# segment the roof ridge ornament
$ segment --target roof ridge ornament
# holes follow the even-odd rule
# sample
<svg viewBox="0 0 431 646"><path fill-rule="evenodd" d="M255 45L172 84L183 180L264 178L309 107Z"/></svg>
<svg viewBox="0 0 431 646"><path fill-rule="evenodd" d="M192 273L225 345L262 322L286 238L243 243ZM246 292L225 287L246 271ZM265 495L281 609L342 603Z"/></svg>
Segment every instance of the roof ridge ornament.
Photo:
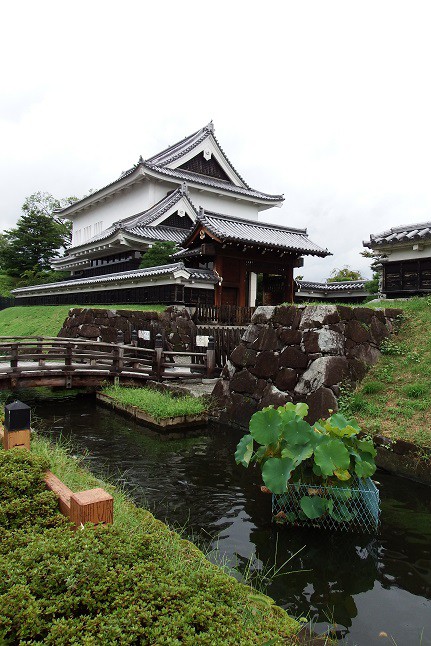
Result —
<svg viewBox="0 0 431 646"><path fill-rule="evenodd" d="M181 195L186 196L190 195L189 194L188 189L186 182L182 182L180 187L180 191Z"/></svg>
<svg viewBox="0 0 431 646"><path fill-rule="evenodd" d="M214 133L214 127L213 120L211 120L204 128L204 130L206 130L212 133Z"/></svg>
<svg viewBox="0 0 431 646"><path fill-rule="evenodd" d="M144 163L144 160L141 154L139 157L138 164Z"/></svg>

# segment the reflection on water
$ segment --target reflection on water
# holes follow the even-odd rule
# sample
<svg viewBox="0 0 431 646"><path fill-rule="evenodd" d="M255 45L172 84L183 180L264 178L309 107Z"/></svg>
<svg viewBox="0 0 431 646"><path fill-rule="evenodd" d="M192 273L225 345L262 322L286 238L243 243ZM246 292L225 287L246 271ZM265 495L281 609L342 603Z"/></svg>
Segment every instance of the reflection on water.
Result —
<svg viewBox="0 0 431 646"><path fill-rule="evenodd" d="M303 530L274 527L270 521L271 497L261 493L259 472L252 468L246 470L235 465L233 455L242 432L218 427L203 431L199 437L164 440L147 434L134 422L95 405L93 400L81 398L73 402L52 402L37 406L37 414L42 420L45 432L54 437L72 437L74 445L87 451L89 466L93 472L114 477L125 485L138 503L146 505L157 517L181 528L212 550L224 555L231 565L265 571L281 571L269 582L268 593L294 616L306 616L313 621L318 632L323 632L329 623L337 623L337 635L346 637L346 643L369 646L386 642L378 637L381 630L393 636L398 646L431 645L431 488L379 473L382 508L382 527L378 536L327 533L309 529Z"/></svg>

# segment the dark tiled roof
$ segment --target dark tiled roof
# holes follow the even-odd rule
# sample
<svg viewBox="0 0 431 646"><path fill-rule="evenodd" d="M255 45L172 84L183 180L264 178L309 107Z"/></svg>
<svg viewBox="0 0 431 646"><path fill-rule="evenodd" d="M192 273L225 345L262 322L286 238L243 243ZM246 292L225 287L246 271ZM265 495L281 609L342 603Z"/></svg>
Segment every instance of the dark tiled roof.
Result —
<svg viewBox="0 0 431 646"><path fill-rule="evenodd" d="M189 240L200 225L201 225L220 240L225 241L237 241L242 243L262 246L277 249L296 252L300 254L313 255L324 257L332 254L314 243L308 238L306 229L294 229L268 223L263 223L253 220L247 220L201 210L195 225L189 235Z"/></svg>
<svg viewBox="0 0 431 646"><path fill-rule="evenodd" d="M140 237L144 239L159 241L170 241L181 244L187 236L189 231L189 230L170 227L165 227L161 225L156 226L137 226L127 229L127 233Z"/></svg>
<svg viewBox="0 0 431 646"><path fill-rule="evenodd" d="M299 292L303 290L310 291L331 291L333 292L357 290L364 290L367 280L346 281L334 282L326 282L324 283L299 280L296 280Z"/></svg>
<svg viewBox="0 0 431 646"><path fill-rule="evenodd" d="M408 225L404 225L392 228L380 234L370 234L370 241L363 242L364 246L372 248L376 246L393 245L400 243L407 243L413 241L419 241L427 239L431 239L431 222L425 222Z"/></svg>
<svg viewBox="0 0 431 646"><path fill-rule="evenodd" d="M284 200L284 195L271 195L249 188L245 188L220 179L206 176L180 169L171 169L145 163L142 166L155 173L164 176L170 177L177 180L189 182L227 191L236 194L271 202L277 203Z"/></svg>
<svg viewBox="0 0 431 646"><path fill-rule="evenodd" d="M126 282L130 280L163 275L169 276L178 271L184 271L188 274L190 279L213 283L218 282L219 278L215 272L211 270L186 268L182 262L178 262L172 264L161 266L122 272L72 280L63 281L29 287L24 287L13 290L13 293L18 294L42 291L49 289L60 289L64 287L83 286L113 282Z"/></svg>

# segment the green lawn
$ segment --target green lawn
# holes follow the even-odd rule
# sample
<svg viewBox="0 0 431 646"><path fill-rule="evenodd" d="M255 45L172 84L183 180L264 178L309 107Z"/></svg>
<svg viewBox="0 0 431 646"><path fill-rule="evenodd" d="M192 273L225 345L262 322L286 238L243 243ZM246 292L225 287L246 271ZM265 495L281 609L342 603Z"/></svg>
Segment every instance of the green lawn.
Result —
<svg viewBox="0 0 431 646"><path fill-rule="evenodd" d="M111 397L119 403L133 405L146 412L157 420L167 419L173 417L189 415L201 414L206 411L206 407L200 398L189 395L178 397L174 397L168 392L164 393L148 388L129 388L118 386L108 386L100 392Z"/></svg>
<svg viewBox="0 0 431 646"><path fill-rule="evenodd" d="M38 306L20 306L7 308L0 311L0 336L57 336L69 311L73 307L88 307L102 309L108 309L156 311L160 312L165 310L166 306L160 305L141 305L100 305L82 306L78 305Z"/></svg>
<svg viewBox="0 0 431 646"><path fill-rule="evenodd" d="M377 365L372 368L353 393L346 393L341 399L341 409L355 416L362 429L372 434L380 433L393 439L404 439L412 441L427 450L431 447L431 297L415 297L407 300L383 301L379 304L371 304L372 307L391 307L403 309L403 320L398 332L382 345L383 354Z"/></svg>

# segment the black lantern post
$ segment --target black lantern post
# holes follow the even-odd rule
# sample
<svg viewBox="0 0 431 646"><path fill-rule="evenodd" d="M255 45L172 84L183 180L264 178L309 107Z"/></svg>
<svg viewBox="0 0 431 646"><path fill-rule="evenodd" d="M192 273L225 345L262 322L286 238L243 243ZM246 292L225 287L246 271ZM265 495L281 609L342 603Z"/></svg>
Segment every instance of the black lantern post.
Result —
<svg viewBox="0 0 431 646"><path fill-rule="evenodd" d="M17 447L30 449L31 407L17 400L5 406L5 417L3 442L3 446L5 450Z"/></svg>

